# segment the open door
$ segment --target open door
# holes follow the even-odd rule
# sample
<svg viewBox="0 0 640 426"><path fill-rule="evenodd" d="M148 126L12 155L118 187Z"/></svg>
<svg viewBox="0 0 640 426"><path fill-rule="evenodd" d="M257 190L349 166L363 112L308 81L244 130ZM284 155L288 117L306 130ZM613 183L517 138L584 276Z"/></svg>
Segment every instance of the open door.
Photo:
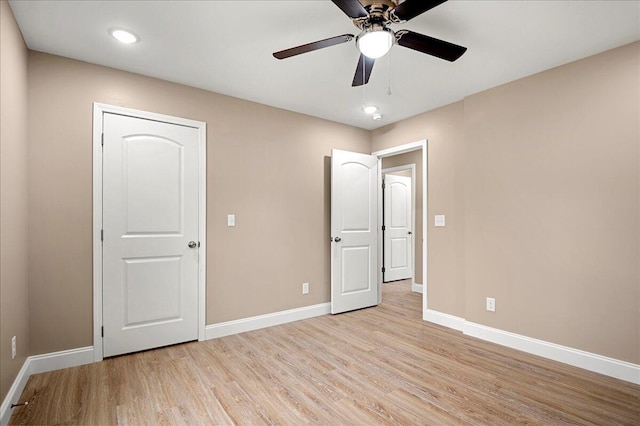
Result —
<svg viewBox="0 0 640 426"><path fill-rule="evenodd" d="M383 282L387 282L411 278L413 273L412 232L412 181L411 177L386 174L384 184L384 278Z"/></svg>
<svg viewBox="0 0 640 426"><path fill-rule="evenodd" d="M334 314L378 305L378 250L377 246L378 224L378 193L377 189L378 175L378 160L375 156L332 149L331 216L331 312Z"/></svg>

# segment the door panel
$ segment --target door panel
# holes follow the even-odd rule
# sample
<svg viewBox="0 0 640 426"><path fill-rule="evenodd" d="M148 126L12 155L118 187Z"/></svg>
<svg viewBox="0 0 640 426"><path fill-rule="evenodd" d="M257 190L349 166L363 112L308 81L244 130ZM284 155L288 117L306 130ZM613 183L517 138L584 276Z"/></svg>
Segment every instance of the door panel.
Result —
<svg viewBox="0 0 640 426"><path fill-rule="evenodd" d="M189 241L198 241L198 173L199 132L194 128L108 113L103 114L104 139L103 158L103 322L104 330L103 353L105 357L193 340L198 338L198 248L189 248Z"/></svg>
<svg viewBox="0 0 640 426"><path fill-rule="evenodd" d="M394 238L390 239L391 248L390 251L390 269L394 269L406 267L408 262L407 261L408 257L407 248L407 240L406 236L401 238Z"/></svg>
<svg viewBox="0 0 640 426"><path fill-rule="evenodd" d="M370 247L365 246L359 247L347 247L342 249L342 294L345 295L356 292L369 291L371 286L369 273L370 269L370 257L371 259Z"/></svg>
<svg viewBox="0 0 640 426"><path fill-rule="evenodd" d="M371 230L370 199L371 193L369 189L371 185L371 174L368 165L355 162L346 162L340 166L342 175L340 190L342 191L341 200L343 204L342 209L342 217L341 232L367 232Z"/></svg>
<svg viewBox="0 0 640 426"><path fill-rule="evenodd" d="M411 231L412 217L412 189L410 177L387 174L385 178L384 197L384 220L385 224L384 239L384 282L410 278L413 273L412 235Z"/></svg>
<svg viewBox="0 0 640 426"><path fill-rule="evenodd" d="M378 229L377 206L378 195L377 190L377 157L368 155L338 150L332 150L332 205L331 209L332 249L332 270L331 303L333 314L376 305L378 301L377 273L378 269L377 250L377 235Z"/></svg>
<svg viewBox="0 0 640 426"><path fill-rule="evenodd" d="M125 178L123 180L123 188L126 192L127 235L180 233L182 229L182 202L183 146L176 142L152 135L123 137L122 143Z"/></svg>
<svg viewBox="0 0 640 426"><path fill-rule="evenodd" d="M129 328L135 326L152 324L181 318L180 296L181 292L181 257L172 256L150 258L124 259L123 288L124 301L123 312L124 316L123 328Z"/></svg>

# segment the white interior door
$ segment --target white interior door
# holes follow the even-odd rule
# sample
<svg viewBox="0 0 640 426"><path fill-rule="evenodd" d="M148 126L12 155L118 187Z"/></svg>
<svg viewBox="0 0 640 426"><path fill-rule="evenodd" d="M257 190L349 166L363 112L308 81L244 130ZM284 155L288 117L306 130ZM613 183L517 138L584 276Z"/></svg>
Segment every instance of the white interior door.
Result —
<svg viewBox="0 0 640 426"><path fill-rule="evenodd" d="M332 149L331 237L332 241L331 308L332 314L373 306L378 304L378 287L377 282L378 262L377 239L378 229L377 200L378 160L375 156Z"/></svg>
<svg viewBox="0 0 640 426"><path fill-rule="evenodd" d="M413 257L412 248L412 189L410 177L387 174L384 181L384 269L383 276L385 282L411 278L412 274L412 261Z"/></svg>
<svg viewBox="0 0 640 426"><path fill-rule="evenodd" d="M198 216L199 136L196 128L108 113L103 113L104 140L103 155L103 322L104 331L103 353L105 357L198 339Z"/></svg>

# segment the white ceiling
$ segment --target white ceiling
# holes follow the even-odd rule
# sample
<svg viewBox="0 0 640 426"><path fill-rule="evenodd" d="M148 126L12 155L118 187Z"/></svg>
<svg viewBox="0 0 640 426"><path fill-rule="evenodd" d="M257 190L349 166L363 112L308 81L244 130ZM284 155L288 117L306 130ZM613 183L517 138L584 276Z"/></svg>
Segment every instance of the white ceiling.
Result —
<svg viewBox="0 0 640 426"><path fill-rule="evenodd" d="M384 117L377 123L362 112L363 89L350 87L359 55L354 41L280 61L272 57L273 52L341 34L358 32L346 15L330 1L77 1L47 1L9 0L10 4L29 48L163 79L367 129L373 129L462 99L468 95L640 39L640 1L522 1L449 1L404 24L393 24L393 30L405 28L465 46L469 49L457 62L451 63L398 46L392 48L389 62L386 57L377 61L366 89L366 102L378 105ZM140 42L129 46L118 44L107 32L112 27L124 27L140 35ZM391 95L386 95L391 65Z"/></svg>

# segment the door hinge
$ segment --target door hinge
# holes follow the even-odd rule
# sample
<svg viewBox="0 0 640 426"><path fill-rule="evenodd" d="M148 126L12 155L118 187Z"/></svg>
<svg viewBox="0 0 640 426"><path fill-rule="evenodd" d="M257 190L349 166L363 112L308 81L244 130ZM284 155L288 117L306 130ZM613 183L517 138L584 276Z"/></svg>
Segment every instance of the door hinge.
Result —
<svg viewBox="0 0 640 426"><path fill-rule="evenodd" d="M104 230L101 229L100 233L101 235L101 241L104 241Z"/></svg>
<svg viewBox="0 0 640 426"><path fill-rule="evenodd" d="M386 267L382 267L382 272L384 273L386 269L384 268Z"/></svg>
<svg viewBox="0 0 640 426"><path fill-rule="evenodd" d="M385 183L383 181L382 185L382 189L385 189L386 187Z"/></svg>
<svg viewBox="0 0 640 426"><path fill-rule="evenodd" d="M104 146L104 133L102 133L101 136L101 146Z"/></svg>
<svg viewBox="0 0 640 426"><path fill-rule="evenodd" d="M384 225L382 225L382 231L385 231L386 230L386 226Z"/></svg>
<svg viewBox="0 0 640 426"><path fill-rule="evenodd" d="M104 326L102 326L101 329L101 337L104 337Z"/></svg>

